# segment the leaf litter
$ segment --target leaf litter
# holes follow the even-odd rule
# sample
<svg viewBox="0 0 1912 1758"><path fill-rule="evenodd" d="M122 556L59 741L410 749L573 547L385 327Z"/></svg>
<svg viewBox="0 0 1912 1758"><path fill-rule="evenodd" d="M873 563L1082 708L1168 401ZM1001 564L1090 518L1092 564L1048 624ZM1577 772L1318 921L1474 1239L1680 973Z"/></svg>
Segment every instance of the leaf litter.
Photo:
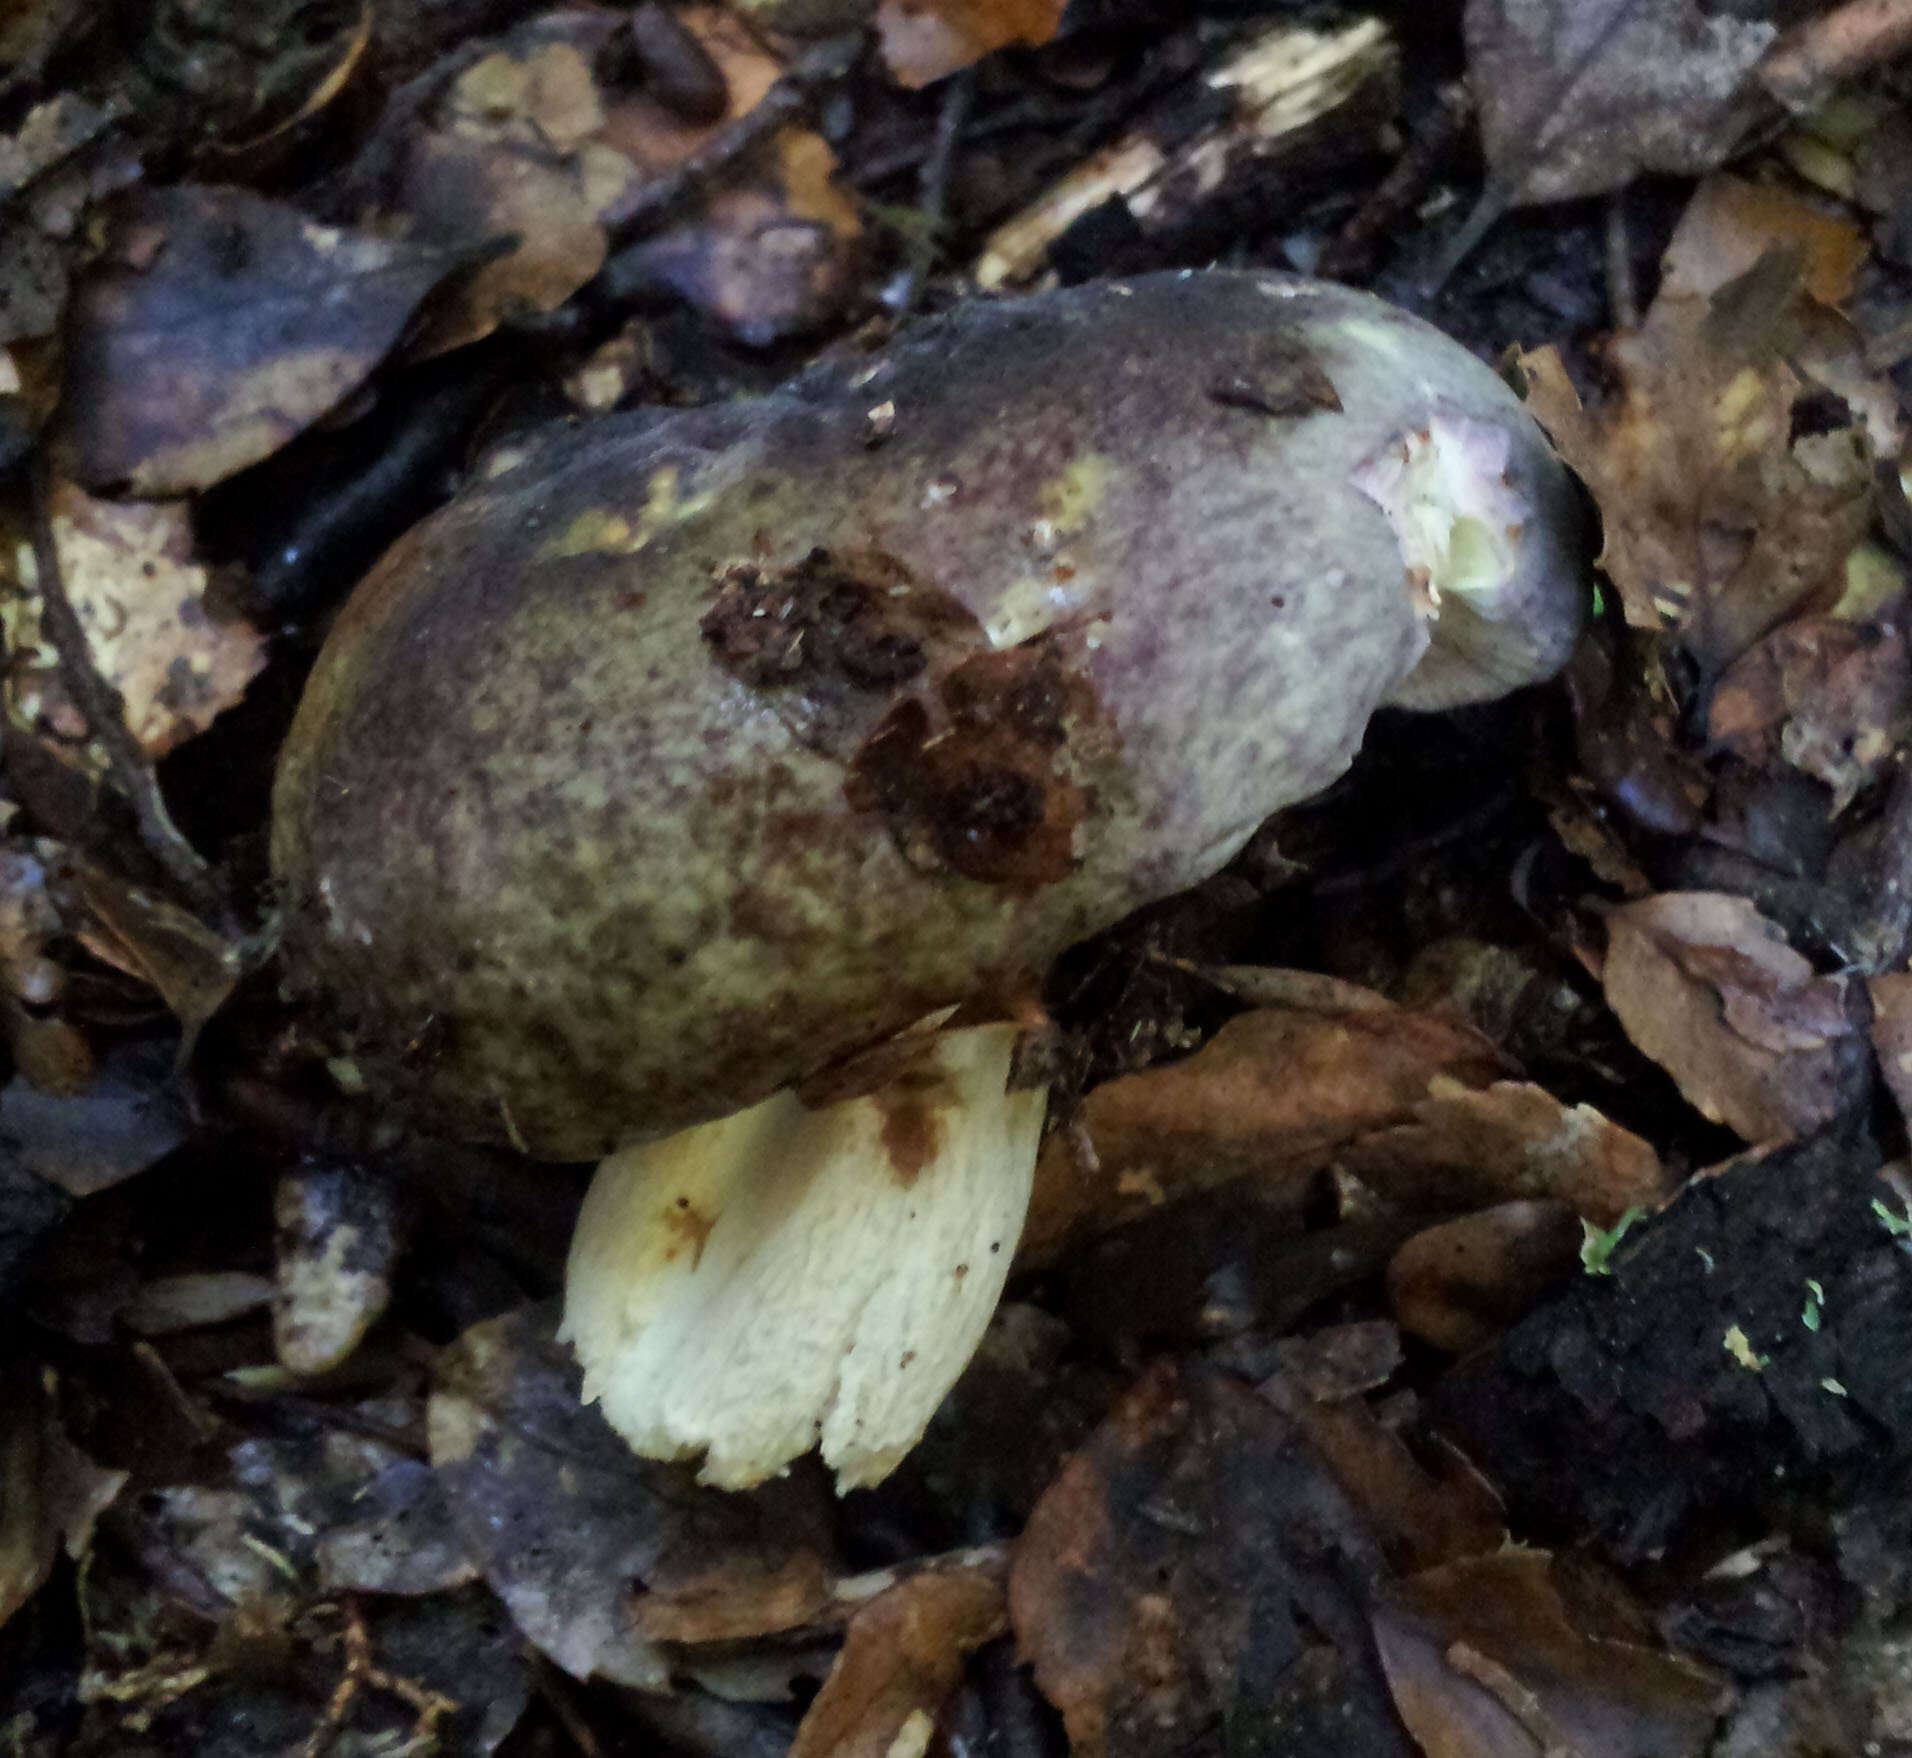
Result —
<svg viewBox="0 0 1912 1758"><path fill-rule="evenodd" d="M124 46L81 7L30 9L0 140L0 460L33 465L5 490L8 744L0 765L0 1281L17 1341L1 1429L4 1676L23 1750L278 1749L800 1754L1288 1752L1613 1755L1812 1749L1748 1729L1837 1725L1853 1750L1912 1722L1881 1645L1912 1599L1905 1401L1912 1026L1904 393L1907 155L1891 9L1617 4L1571 18L1504 0L1427 27L1444 79L1472 78L1484 186L1398 79L1407 45L1379 12L1330 28L1118 0L472 9L464 22L370 6L206 36L211 0ZM1599 513L1602 610L1564 685L1437 731L1378 728L1349 780L1269 827L1222 878L1081 951L1051 994L1059 1093L1008 1300L923 1442L887 1484L837 1502L807 1468L743 1496L632 1456L579 1396L550 1308L580 1184L567 1172L408 1136L315 1078L314 1030L275 994L261 841L271 761L312 645L364 559L467 476L530 446L540 417L725 400L967 289L1213 261L1304 268L1337 245L1344 261L1471 263L1426 308L1501 348ZM329 565L281 597L259 563L305 546L321 499Z"/></svg>

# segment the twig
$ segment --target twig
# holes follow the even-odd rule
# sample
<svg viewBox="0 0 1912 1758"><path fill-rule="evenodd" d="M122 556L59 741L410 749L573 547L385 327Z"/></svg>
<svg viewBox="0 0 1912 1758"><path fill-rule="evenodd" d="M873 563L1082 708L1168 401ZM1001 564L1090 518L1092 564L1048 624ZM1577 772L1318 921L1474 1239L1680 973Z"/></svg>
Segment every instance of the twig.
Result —
<svg viewBox="0 0 1912 1758"><path fill-rule="evenodd" d="M668 174L645 188L609 235L613 252L651 233L789 122L810 111L823 91L844 78L863 49L863 33L851 32L823 40L794 61L750 110L730 124Z"/></svg>
<svg viewBox="0 0 1912 1758"><path fill-rule="evenodd" d="M1637 328L1640 318L1636 280L1633 269L1630 234L1627 219L1626 191L1622 188L1609 198L1605 218L1605 269L1610 320L1614 328L1624 330Z"/></svg>
<svg viewBox="0 0 1912 1758"><path fill-rule="evenodd" d="M556 1718L582 1758L604 1758L603 1747L577 1701L575 1691L569 1678L540 1655L534 1658L534 1688Z"/></svg>
<svg viewBox="0 0 1912 1758"><path fill-rule="evenodd" d="M321 1717L302 1748L302 1758L323 1758L342 1731L355 1700L364 1692L377 1691L397 1699L413 1713L414 1726L401 1751L420 1754L437 1751L440 1724L460 1708L456 1700L375 1665L370 1636L356 1603L346 1598L336 1605L343 1622L345 1669Z"/></svg>
<svg viewBox="0 0 1912 1758"><path fill-rule="evenodd" d="M44 454L39 454L32 467L32 547L38 579L43 630L56 651L66 692L85 720L91 736L105 754L112 777L131 802L144 846L195 907L212 921L224 919L223 893L210 866L173 822L151 766L127 724L122 694L96 667L86 632L66 591L52 525L51 483Z"/></svg>
<svg viewBox="0 0 1912 1758"><path fill-rule="evenodd" d="M1804 21L1784 33L1763 58L1757 71L1761 83L1778 102L1794 113L1811 107L1835 84L1912 48L1912 0L1848 0L1829 12Z"/></svg>
<svg viewBox="0 0 1912 1758"><path fill-rule="evenodd" d="M1388 172L1322 252L1315 271L1325 279L1355 282L1366 281L1373 273L1382 245L1418 200L1459 139L1474 107L1464 84L1457 80L1440 90L1435 108Z"/></svg>
<svg viewBox="0 0 1912 1758"><path fill-rule="evenodd" d="M924 280L938 253L937 238L945 221L950 174L955 151L973 108L974 81L967 69L950 80L938 118L932 146L920 172L918 206L924 236L911 240L907 265L893 302L896 317L907 317L920 297Z"/></svg>

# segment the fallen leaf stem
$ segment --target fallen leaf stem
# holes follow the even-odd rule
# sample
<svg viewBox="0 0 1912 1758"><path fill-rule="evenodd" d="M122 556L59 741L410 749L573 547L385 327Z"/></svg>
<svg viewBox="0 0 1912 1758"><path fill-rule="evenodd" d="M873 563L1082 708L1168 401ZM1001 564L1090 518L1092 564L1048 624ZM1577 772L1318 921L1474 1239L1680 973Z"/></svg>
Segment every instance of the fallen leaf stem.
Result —
<svg viewBox="0 0 1912 1758"><path fill-rule="evenodd" d="M708 140L706 144L644 190L608 235L614 252L650 234L714 184L735 165L790 122L809 112L822 92L845 76L863 50L863 32L850 32L823 40L795 60L755 105Z"/></svg>
<svg viewBox="0 0 1912 1758"><path fill-rule="evenodd" d="M44 456L35 458L32 474L32 545L42 606L42 628L57 653L63 684L106 759L110 774L133 807L143 845L194 906L211 920L225 919L224 893L211 867L173 822L152 767L128 725L121 691L97 669L85 629L65 588L51 517L51 482Z"/></svg>

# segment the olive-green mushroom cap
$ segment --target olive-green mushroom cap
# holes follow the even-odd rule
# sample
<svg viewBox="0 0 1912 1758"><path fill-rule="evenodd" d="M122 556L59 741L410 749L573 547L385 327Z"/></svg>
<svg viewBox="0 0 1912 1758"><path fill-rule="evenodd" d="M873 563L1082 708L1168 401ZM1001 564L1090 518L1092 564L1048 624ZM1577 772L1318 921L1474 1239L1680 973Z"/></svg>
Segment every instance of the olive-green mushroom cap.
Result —
<svg viewBox="0 0 1912 1758"><path fill-rule="evenodd" d="M1316 792L1347 766L1378 703L1437 704L1542 678L1562 663L1581 614L1566 481L1531 422L1492 372L1441 334L1361 293L1281 277L1211 271L965 306L860 363L821 368L767 398L661 417L613 417L549 442L403 537L348 603L313 674L279 769L273 839L289 986L315 1001L364 1079L446 1129L574 1159L730 1112L955 1002L1013 1000L1074 940L1216 871L1270 812ZM1458 583L1465 642L1442 644Z"/></svg>

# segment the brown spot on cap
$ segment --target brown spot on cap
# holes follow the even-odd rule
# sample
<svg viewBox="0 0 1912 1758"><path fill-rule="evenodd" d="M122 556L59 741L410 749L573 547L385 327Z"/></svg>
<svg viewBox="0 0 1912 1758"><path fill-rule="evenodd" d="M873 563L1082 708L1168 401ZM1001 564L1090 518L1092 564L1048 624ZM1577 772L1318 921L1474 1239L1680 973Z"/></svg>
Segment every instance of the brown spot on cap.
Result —
<svg viewBox="0 0 1912 1758"><path fill-rule="evenodd" d="M1085 682L1067 670L1047 643L1039 640L1010 650L975 652L941 679L934 699L919 693L896 705L857 753L845 791L853 807L882 811L903 854L922 869L945 868L979 881L1032 889L1064 878L1076 868L1075 832L1088 807L1085 793L1064 769L1072 725L1087 718L1094 701Z"/></svg>

